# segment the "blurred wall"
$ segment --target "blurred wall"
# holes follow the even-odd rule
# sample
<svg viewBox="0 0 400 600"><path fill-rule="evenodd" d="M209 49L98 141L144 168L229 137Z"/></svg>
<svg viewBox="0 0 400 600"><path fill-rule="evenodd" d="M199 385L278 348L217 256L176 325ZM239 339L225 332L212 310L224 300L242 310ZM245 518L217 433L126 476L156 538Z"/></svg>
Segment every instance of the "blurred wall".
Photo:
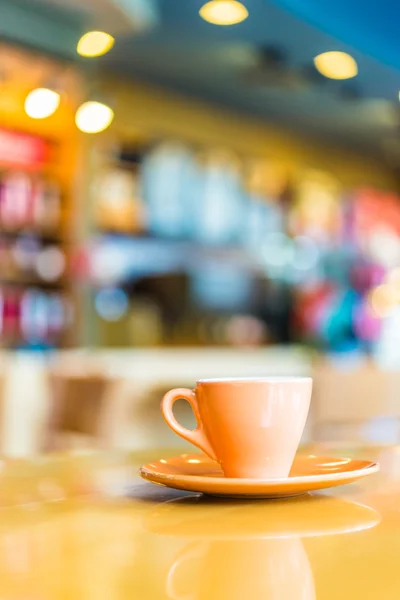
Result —
<svg viewBox="0 0 400 600"><path fill-rule="evenodd" d="M202 102L154 87L137 83L128 83L119 78L109 77L104 81L104 89L112 95L115 103L115 121L111 130L121 141L152 137L175 137L195 143L221 145L226 148L251 155L265 156L286 163L289 169L311 167L325 170L338 177L344 185L373 185L385 188L394 189L398 187L398 181L393 172L382 163L375 159L357 152L314 141L255 119Z"/></svg>

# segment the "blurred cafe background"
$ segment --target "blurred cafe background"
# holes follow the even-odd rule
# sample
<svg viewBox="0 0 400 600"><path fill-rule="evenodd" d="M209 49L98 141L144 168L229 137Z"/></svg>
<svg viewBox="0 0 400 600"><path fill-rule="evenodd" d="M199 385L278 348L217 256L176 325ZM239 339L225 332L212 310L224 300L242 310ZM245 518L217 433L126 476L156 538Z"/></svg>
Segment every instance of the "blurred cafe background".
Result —
<svg viewBox="0 0 400 600"><path fill-rule="evenodd" d="M61 447L111 446L121 448L168 447L183 443L165 427L158 410L162 394L171 387L192 386L198 377L314 374L314 399L305 441L365 438L386 443L400 440L400 154L399 65L381 43L378 51L334 29L329 31L316 19L292 11L291 2L257 0L85 0L0 0L0 418L2 451L17 457ZM184 402L177 410L184 423L194 420Z"/></svg>

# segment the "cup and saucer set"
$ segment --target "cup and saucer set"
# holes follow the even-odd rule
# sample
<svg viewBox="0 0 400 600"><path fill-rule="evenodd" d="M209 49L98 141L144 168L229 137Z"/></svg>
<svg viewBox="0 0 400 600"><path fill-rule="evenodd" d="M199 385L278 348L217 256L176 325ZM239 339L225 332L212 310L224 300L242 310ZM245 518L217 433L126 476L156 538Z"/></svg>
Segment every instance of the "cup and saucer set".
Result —
<svg viewBox="0 0 400 600"><path fill-rule="evenodd" d="M169 391L163 398L161 407L164 418L173 431L199 448L203 453L185 454L152 462L141 467L140 473L143 478L151 482L172 488L216 496L242 498L278 498L289 497L346 484L377 472L379 464L366 460L301 454L297 452L308 414L311 399L312 379L308 377L264 377L260 378L239 378L203 379L198 381L195 390L181 388ZM196 417L197 427L193 430L186 429L174 418L173 407L175 401L182 398L188 401Z"/></svg>

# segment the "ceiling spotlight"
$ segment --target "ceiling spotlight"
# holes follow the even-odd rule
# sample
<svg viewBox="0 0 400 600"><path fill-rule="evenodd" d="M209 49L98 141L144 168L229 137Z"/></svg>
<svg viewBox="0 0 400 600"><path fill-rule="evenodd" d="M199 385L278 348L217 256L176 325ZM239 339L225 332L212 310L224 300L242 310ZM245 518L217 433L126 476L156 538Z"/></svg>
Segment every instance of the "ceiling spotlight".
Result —
<svg viewBox="0 0 400 600"><path fill-rule="evenodd" d="M24 105L25 111L27 115L34 119L43 119L52 115L57 109L60 103L60 94L53 90L46 88L36 88L27 95Z"/></svg>
<svg viewBox="0 0 400 600"><path fill-rule="evenodd" d="M79 130L86 133L98 133L103 131L109 127L114 117L114 112L110 107L102 103L95 101L89 101L82 104L78 109L75 116L75 122Z"/></svg>
<svg viewBox="0 0 400 600"><path fill-rule="evenodd" d="M236 24L245 20L249 15L247 8L240 2L236 0L211 0L202 6L199 12L200 16L207 22L218 25L225 26Z"/></svg>
<svg viewBox="0 0 400 600"><path fill-rule="evenodd" d="M345 52L334 51L330 51L320 54L314 58L314 64L316 68L321 74L330 79L341 80L352 78L358 74L358 67L354 58Z"/></svg>
<svg viewBox="0 0 400 600"><path fill-rule="evenodd" d="M114 37L107 33L102 31L90 31L81 37L77 45L77 53L85 57L95 57L103 55L110 51L114 44Z"/></svg>

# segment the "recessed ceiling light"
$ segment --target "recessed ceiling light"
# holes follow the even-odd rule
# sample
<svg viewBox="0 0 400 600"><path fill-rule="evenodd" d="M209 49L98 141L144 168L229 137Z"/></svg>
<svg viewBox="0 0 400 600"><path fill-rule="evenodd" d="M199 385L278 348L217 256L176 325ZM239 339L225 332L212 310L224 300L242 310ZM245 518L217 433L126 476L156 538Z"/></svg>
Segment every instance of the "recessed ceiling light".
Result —
<svg viewBox="0 0 400 600"><path fill-rule="evenodd" d="M345 52L335 51L330 51L320 54L314 58L314 63L317 70L323 75L328 78L339 80L342 80L352 78L356 76L358 72L358 67L354 58Z"/></svg>
<svg viewBox="0 0 400 600"><path fill-rule="evenodd" d="M36 88L27 95L24 105L25 111L27 115L34 119L43 119L52 115L57 109L60 103L60 94L53 90L46 88Z"/></svg>
<svg viewBox="0 0 400 600"><path fill-rule="evenodd" d="M77 45L77 53L85 57L97 57L105 54L114 46L114 37L107 33L102 31L90 31L81 37Z"/></svg>
<svg viewBox="0 0 400 600"><path fill-rule="evenodd" d="M225 26L236 24L245 20L248 16L248 10L242 3L235 0L211 0L202 6L199 12L200 16L207 22L218 25Z"/></svg>
<svg viewBox="0 0 400 600"><path fill-rule="evenodd" d="M110 107L102 103L95 101L88 101L81 105L76 112L75 121L79 130L86 133L98 133L108 128L114 117L114 112Z"/></svg>

